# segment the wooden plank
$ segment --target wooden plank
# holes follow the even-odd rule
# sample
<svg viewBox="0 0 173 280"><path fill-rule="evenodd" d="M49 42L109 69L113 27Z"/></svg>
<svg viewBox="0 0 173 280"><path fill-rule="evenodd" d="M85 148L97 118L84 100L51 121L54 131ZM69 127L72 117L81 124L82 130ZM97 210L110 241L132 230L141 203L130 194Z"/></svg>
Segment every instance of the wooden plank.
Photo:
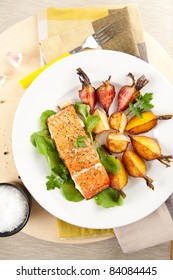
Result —
<svg viewBox="0 0 173 280"><path fill-rule="evenodd" d="M170 242L170 260L173 260L173 240L171 241Z"/></svg>

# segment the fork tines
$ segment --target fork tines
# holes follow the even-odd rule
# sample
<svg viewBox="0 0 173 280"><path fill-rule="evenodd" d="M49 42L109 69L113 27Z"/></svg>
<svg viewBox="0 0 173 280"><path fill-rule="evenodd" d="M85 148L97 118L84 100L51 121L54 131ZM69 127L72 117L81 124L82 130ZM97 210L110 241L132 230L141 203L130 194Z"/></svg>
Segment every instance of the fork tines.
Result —
<svg viewBox="0 0 173 280"><path fill-rule="evenodd" d="M112 22L110 23L103 28L101 30L97 31L96 32L93 36L96 40L98 43L99 44L101 45L105 43L109 40L115 35L116 31L116 29L115 22Z"/></svg>

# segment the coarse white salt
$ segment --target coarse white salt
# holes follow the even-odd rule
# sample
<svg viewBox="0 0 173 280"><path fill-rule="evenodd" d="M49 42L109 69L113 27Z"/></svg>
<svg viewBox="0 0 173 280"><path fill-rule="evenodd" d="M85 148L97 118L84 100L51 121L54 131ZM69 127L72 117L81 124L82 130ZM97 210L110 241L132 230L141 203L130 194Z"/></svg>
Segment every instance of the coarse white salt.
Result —
<svg viewBox="0 0 173 280"><path fill-rule="evenodd" d="M17 227L23 223L28 214L29 209L28 208L28 204L27 200L23 194L17 189L11 186L7 185L1 185L0 188L0 233L9 232L7 231L12 231L17 228Z"/></svg>

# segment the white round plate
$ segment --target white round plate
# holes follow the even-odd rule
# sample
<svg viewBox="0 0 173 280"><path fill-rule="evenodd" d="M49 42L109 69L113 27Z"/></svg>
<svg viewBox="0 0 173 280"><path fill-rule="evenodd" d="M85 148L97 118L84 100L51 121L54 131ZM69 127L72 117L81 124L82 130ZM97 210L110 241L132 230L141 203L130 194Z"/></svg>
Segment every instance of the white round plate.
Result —
<svg viewBox="0 0 173 280"><path fill-rule="evenodd" d="M135 178L129 177L129 181L124 191L127 196L124 201L124 205L106 209L96 204L93 199L88 201L84 200L80 202L69 202L63 197L58 189L51 191L46 191L46 176L50 175L50 171L45 158L37 153L36 149L32 145L30 141L30 137L32 133L40 130L39 121L40 116L43 111L48 109L57 110L57 105L66 100L71 99L74 101L79 100L78 90L82 88L75 70L80 67L89 77L94 87L97 87L111 75L111 81L115 86L117 94L115 99L110 108L110 114L116 110L117 102L117 97L120 87L131 82L127 75L130 71L138 79L143 73L150 81L141 91L141 93L152 92L153 96L154 111L157 115L173 113L173 87L160 73L147 63L135 57L120 52L99 50L83 52L65 58L52 65L41 74L35 80L27 90L22 98L17 110L14 121L12 140L15 163L22 180L28 190L40 205L53 215L65 221L78 226L102 229L122 226L140 220L154 211L166 200L173 191L173 166L167 168L156 160L147 162L148 171L147 175L152 178L154 182L155 190L153 191L146 186L145 181L141 178ZM149 135L156 138L160 143L162 150L162 154L173 154L173 135L172 131L173 125L173 120L159 122L155 129L152 130Z"/></svg>

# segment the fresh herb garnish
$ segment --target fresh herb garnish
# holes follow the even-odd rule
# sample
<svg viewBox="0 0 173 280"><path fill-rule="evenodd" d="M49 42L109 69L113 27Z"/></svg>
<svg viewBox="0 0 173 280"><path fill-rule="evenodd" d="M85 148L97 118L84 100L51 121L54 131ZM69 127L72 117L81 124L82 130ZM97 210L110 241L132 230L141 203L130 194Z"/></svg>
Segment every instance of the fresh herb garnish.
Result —
<svg viewBox="0 0 173 280"><path fill-rule="evenodd" d="M93 144L93 137L92 132L97 123L100 121L100 117L95 115L91 115L89 114L90 110L90 106L82 103L80 102L76 102L75 104L75 108L76 112L84 117L84 123L86 131L90 139L92 144Z"/></svg>
<svg viewBox="0 0 173 280"><path fill-rule="evenodd" d="M120 170L121 167L117 160L112 155L108 154L102 146L100 146L96 149L99 156L100 160L102 164L105 168L108 173L113 174L117 174Z"/></svg>
<svg viewBox="0 0 173 280"><path fill-rule="evenodd" d="M74 140L74 145L76 148L85 147L86 147L86 145L85 141L86 137L81 135L80 134L75 142Z"/></svg>
<svg viewBox="0 0 173 280"><path fill-rule="evenodd" d="M61 188L64 181L61 179L62 178L53 174L50 174L52 175L45 177L49 180L46 182L46 186L47 190L54 190L56 188Z"/></svg>
<svg viewBox="0 0 173 280"><path fill-rule="evenodd" d="M143 95L141 94L135 99L136 101L135 105L131 100L129 103L129 110L127 114L129 114L133 113L133 114L138 116L140 118L142 117L141 113L145 111L147 111L153 108L154 106L151 102L153 98L153 93L146 93Z"/></svg>

